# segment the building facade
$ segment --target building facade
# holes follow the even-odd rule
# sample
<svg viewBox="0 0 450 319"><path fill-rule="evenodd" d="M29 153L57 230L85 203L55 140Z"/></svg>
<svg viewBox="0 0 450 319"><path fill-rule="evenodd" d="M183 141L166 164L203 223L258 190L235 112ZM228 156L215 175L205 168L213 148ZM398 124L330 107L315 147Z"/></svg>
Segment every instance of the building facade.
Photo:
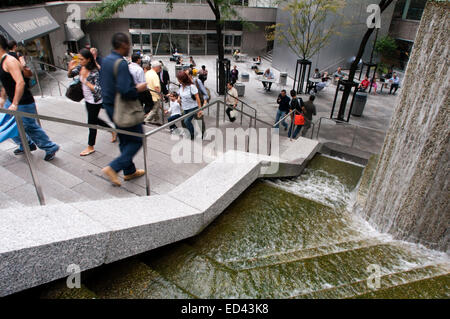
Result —
<svg viewBox="0 0 450 319"><path fill-rule="evenodd" d="M345 8L342 9L340 17L329 17L332 19L338 19L345 24L339 34L332 37L327 46L323 48L315 55L311 59L313 68L319 68L320 71L325 71L334 72L340 66L345 69L349 68L357 53L363 36L367 29L367 19L371 13L367 13L367 8L370 4L378 2L371 0L347 0ZM273 58L273 65L281 71L286 72L293 77L295 73L296 62L300 57L290 49L286 43L276 40L274 45ZM392 4L381 16L381 27L379 32L379 36L387 35L391 24L394 7ZM287 24L291 19L291 14L279 8L277 14L277 23L282 24ZM369 61L372 49L375 35L375 31L367 46L363 57L363 61ZM332 24L327 19L326 24Z"/></svg>
<svg viewBox="0 0 450 319"><path fill-rule="evenodd" d="M399 68L404 70L409 60L409 57L413 47L414 42L423 12L427 1L425 0L397 0L389 33L390 36L395 39L397 46L397 51L394 57L389 62Z"/></svg>
<svg viewBox="0 0 450 319"><path fill-rule="evenodd" d="M134 50L155 55L166 55L171 53L175 48L181 53L188 55L216 55L218 51L216 32L215 17L205 0L175 0L171 11L167 11L167 3L152 0L145 3L140 3L128 6L121 12L102 23L88 23L87 14L88 9L96 5L100 1L74 1L48 2L34 6L3 9L0 12L26 11L35 8L45 8L61 27L45 35L50 46L49 57L46 61L61 66L65 65L64 57L67 50L76 51L87 44L99 49L101 55L107 55L111 49L111 38L114 33L119 32L129 34ZM264 54L268 48L268 43L265 37L265 27L275 23L277 10L273 0L233 0L236 9L244 20L250 22L253 27L249 29L244 27L237 18L225 21L223 35L225 54L230 54L237 49L250 54ZM76 11L80 13L80 30L74 34L73 30L67 27L68 18Z"/></svg>

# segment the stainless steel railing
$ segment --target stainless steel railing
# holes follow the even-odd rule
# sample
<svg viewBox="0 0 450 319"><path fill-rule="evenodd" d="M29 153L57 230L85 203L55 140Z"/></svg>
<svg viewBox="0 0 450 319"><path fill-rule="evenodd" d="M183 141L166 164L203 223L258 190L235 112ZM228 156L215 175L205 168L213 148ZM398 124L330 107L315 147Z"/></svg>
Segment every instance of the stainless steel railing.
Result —
<svg viewBox="0 0 450 319"><path fill-rule="evenodd" d="M343 126L347 127L352 128L352 141L350 145L348 145L352 148L354 148L355 143L357 135L356 133L358 129L373 131L373 132L377 132L382 134L386 134L386 130L377 129L370 127L347 123L349 122L342 121L335 119L331 119L328 117L322 117L319 119L318 126L316 136L316 140L319 140L319 136L321 129L322 125L322 121L330 121ZM313 132L314 134L314 129Z"/></svg>
<svg viewBox="0 0 450 319"><path fill-rule="evenodd" d="M147 197L150 195L150 183L147 166L148 153L147 146L147 138L156 133L192 115L193 114L187 114L172 122L165 124L158 128L143 134L115 128L103 127L98 125L88 124L72 120L58 118L44 115L27 113L19 111L14 111L2 108L0 108L0 113L4 113L9 114L15 117L24 151L27 163L28 164L39 202L41 205L45 205L45 198L43 193L41 184L37 175L37 169L32 159L31 154L22 120L23 117L33 118L39 121L44 120L69 125L107 131L114 132L126 135L135 136L143 138L143 149L145 176L145 185ZM216 103L220 101L215 101L200 108L199 111L209 108L215 105L220 106Z"/></svg>

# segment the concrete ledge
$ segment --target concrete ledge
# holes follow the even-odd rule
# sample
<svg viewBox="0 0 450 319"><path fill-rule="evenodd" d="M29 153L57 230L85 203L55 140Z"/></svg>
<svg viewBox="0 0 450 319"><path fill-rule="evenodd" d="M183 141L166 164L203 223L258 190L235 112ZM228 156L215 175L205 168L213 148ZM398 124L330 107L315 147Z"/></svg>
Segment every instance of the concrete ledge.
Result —
<svg viewBox="0 0 450 319"><path fill-rule="evenodd" d="M234 151L230 151L224 154L166 195L136 198L115 199L30 208L18 210L14 209L0 210L0 297L68 276L67 265L77 264L82 271L122 259L193 236L199 233L219 215L247 188L259 177L268 175L282 177L291 177L299 175L309 159L313 157L319 146L317 142L300 139L291 144L281 158Z"/></svg>
<svg viewBox="0 0 450 319"><path fill-rule="evenodd" d="M202 212L166 195L156 196L136 198L129 200L117 199L101 201L75 203L71 205L89 217L105 226L109 231L109 240L104 263L109 263L135 255L195 235L202 226Z"/></svg>
<svg viewBox="0 0 450 319"><path fill-rule="evenodd" d="M18 210L1 210L0 217L0 296L4 296L15 292L49 282L69 275L66 267L71 264L78 264L82 271L99 266L104 262L107 244L109 240L108 230L104 226L68 205L51 206L34 208L22 208Z"/></svg>

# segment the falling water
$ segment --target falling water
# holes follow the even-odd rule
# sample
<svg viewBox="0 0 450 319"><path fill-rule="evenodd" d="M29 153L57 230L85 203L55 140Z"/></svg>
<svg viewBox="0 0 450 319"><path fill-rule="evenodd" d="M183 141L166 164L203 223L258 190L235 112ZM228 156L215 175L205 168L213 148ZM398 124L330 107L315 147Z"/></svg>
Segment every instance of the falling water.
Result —
<svg viewBox="0 0 450 319"><path fill-rule="evenodd" d="M418 32L414 48L403 83L403 87L383 148L363 213L369 222L382 232L388 232L396 238L423 244L430 248L449 252L449 233L448 229L450 218L449 200L450 196L449 182L450 134L449 94L450 84L449 59L449 41L450 35L449 2L428 1Z"/></svg>

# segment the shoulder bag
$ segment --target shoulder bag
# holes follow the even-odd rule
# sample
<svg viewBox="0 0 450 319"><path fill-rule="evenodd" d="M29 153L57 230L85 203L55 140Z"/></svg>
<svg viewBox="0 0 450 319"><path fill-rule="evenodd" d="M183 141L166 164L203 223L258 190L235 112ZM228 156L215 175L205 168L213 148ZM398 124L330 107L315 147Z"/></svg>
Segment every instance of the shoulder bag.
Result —
<svg viewBox="0 0 450 319"><path fill-rule="evenodd" d="M115 124L119 127L125 128L134 126L140 124L144 121L145 116L143 108L139 100L126 100L122 98L120 92L117 92L115 97L114 110L113 120ZM120 58L115 61L114 67L114 75L117 82L118 69L119 65L124 59Z"/></svg>

